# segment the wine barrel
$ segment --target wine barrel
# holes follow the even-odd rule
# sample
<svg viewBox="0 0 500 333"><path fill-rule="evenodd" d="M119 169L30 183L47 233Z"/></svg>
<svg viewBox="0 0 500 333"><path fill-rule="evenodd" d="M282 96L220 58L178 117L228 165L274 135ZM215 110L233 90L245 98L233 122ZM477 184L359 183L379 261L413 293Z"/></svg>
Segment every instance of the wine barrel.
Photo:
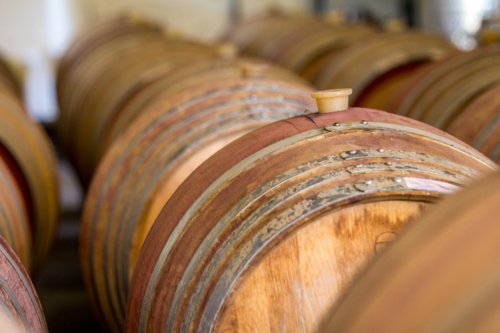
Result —
<svg viewBox="0 0 500 333"><path fill-rule="evenodd" d="M4 239L0 236L0 331L5 332L19 333L23 332L44 333L48 332L47 326L41 305L34 287L27 273L19 259Z"/></svg>
<svg viewBox="0 0 500 333"><path fill-rule="evenodd" d="M500 255L500 225L497 220L500 213L500 174L497 173L448 198L417 222L398 239L366 270L349 290L340 305L327 318L324 332L496 332L500 330L500 323L498 319L500 282L498 259Z"/></svg>
<svg viewBox="0 0 500 333"><path fill-rule="evenodd" d="M100 153L101 156L115 139L143 112L149 109L159 102L171 96L185 88L199 84L218 80L226 78L238 78L243 77L257 79L263 79L268 78L284 80L300 84L307 85L306 81L301 79L289 71L262 61L255 59L238 58L236 59L223 59L210 59L199 61L193 64L189 64L181 66L146 84L137 86L134 90L129 93L127 97L122 99L122 103L117 108L116 116L108 126L108 130L106 133Z"/></svg>
<svg viewBox="0 0 500 333"><path fill-rule="evenodd" d="M220 51L216 46L178 39L167 39L160 31L143 29L111 39L95 48L66 72L64 83L59 85L61 116L58 124L60 141L64 149L75 166L84 185L88 183L97 163L94 151L100 144L102 137L107 132L107 125L113 118L116 111L116 107L124 96L137 85L141 84L165 73L180 65L197 61L202 59L220 57Z"/></svg>
<svg viewBox="0 0 500 333"><path fill-rule="evenodd" d="M274 121L300 114L314 106L309 95L311 91L307 85L272 78L273 73L283 74L272 66L267 74L262 68L262 78L248 77L249 72L230 63L225 67L220 67L223 73L207 71L194 79L186 79L191 83L176 93L166 97L139 117L116 139L103 158L91 183L83 211L80 245L81 262L87 287L111 331L116 332L123 331L126 304L129 283L138 253L151 226L170 196L188 175L213 153L240 136ZM215 79L206 80L205 74ZM183 87L186 82L179 82Z"/></svg>
<svg viewBox="0 0 500 333"><path fill-rule="evenodd" d="M151 229L138 258L132 277L127 305L126 332L315 332L321 319L360 268L386 241L438 199L497 167L494 163L450 135L414 120L381 111L359 108L347 108L347 89L315 93L320 111L340 111L330 113L310 114L276 122L247 134L220 150L194 171L173 194Z"/></svg>
<svg viewBox="0 0 500 333"><path fill-rule="evenodd" d="M418 31L406 31L397 33L383 33L368 37L356 43L339 53L334 53L332 59L326 58L327 62L323 61L323 67L316 69L320 74L314 83L319 89L330 89L348 86L354 87L353 105L385 110L388 106L388 102L398 88L415 73L418 68L430 62L442 59L458 51L451 43L441 36Z"/></svg>
<svg viewBox="0 0 500 333"><path fill-rule="evenodd" d="M308 68L325 55L342 49L360 40L377 32L376 28L365 24L345 24L331 23L324 19L298 18L274 15L242 22L236 28L232 28L228 38L236 44L247 54L260 57L305 75L307 79L313 79L305 74L312 71Z"/></svg>
<svg viewBox="0 0 500 333"><path fill-rule="evenodd" d="M152 23L144 23L135 21L130 15L122 15L117 17L99 22L91 27L81 32L69 47L59 61L57 71L57 86L58 96L61 96L60 90L65 84L66 76L69 70L77 66L79 62L84 61L86 57L104 44L109 42L113 39L136 33L139 31L156 31L161 32L161 27L156 26Z"/></svg>
<svg viewBox="0 0 500 333"><path fill-rule="evenodd" d="M27 238L33 240L33 259L28 259L32 255L30 246L25 245L27 236L23 236L24 240L18 246L11 242L11 238L2 233L7 239L30 272L37 272L42 266L48 254L57 231L58 213L58 192L57 165L55 153L49 139L41 127L33 122L17 105L13 105L0 97L0 157L5 163L8 168L1 168L6 178L3 185L12 187L11 192L15 192L19 190L22 196L22 202L19 207L15 208L14 203L20 200L12 197L12 207L9 203L10 210L18 209L17 213L12 210L11 214L20 214L20 210L27 210L26 218L28 219L31 235ZM13 227L18 230L25 228L20 221L20 225ZM14 177L15 184L6 179ZM9 221L15 221L14 217ZM25 247L21 251L20 246ZM33 264L28 263L33 260ZM9 171L12 176L8 175Z"/></svg>
<svg viewBox="0 0 500 333"><path fill-rule="evenodd" d="M498 164L500 163L500 131L499 127L500 109L500 85L497 85L487 90L472 100L468 106L455 118L447 128L447 132L472 146L487 156Z"/></svg>
<svg viewBox="0 0 500 333"><path fill-rule="evenodd" d="M446 131L453 122L468 106L471 101L488 89L500 83L500 45L492 45L472 51L459 54L441 62L432 65L424 69L413 78L395 95L390 107L393 112L419 120Z"/></svg>

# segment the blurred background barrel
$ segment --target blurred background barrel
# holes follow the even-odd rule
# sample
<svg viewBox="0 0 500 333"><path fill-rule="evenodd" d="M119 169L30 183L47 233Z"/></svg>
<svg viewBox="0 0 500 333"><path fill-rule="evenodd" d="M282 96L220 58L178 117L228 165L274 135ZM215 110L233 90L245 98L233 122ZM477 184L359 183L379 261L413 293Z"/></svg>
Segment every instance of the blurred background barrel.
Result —
<svg viewBox="0 0 500 333"><path fill-rule="evenodd" d="M500 277L498 268L500 227L498 223L500 192L500 174L497 173L450 197L410 228L365 271L346 294L341 304L327 318L324 332L417 332L438 330L444 332L494 332L500 329L498 318L499 304L497 296L500 289Z"/></svg>
<svg viewBox="0 0 500 333"><path fill-rule="evenodd" d="M241 59L232 61L226 60L211 60L181 67L141 90L135 98L142 100L129 112L120 112L115 128L116 138L103 158L93 179L87 197L82 222L81 259L87 285L110 328L116 332L124 329L124 320L129 281L135 266L135 262L144 240L162 208L186 177L215 152L240 136L274 121L300 114L314 106L310 97L311 90L302 80L286 70L259 62Z"/></svg>
<svg viewBox="0 0 500 333"><path fill-rule="evenodd" d="M223 148L205 162L184 181L166 204L147 237L136 264L129 292L126 332L162 332L166 331L229 332L250 331L269 332L312 332L317 330L320 321L362 266L407 224L443 196L496 169L495 164L457 139L420 122L376 110L352 108L344 111L321 114L314 113L276 122L246 135ZM345 93L341 91L328 91L313 95L318 99Z"/></svg>
<svg viewBox="0 0 500 333"><path fill-rule="evenodd" d="M40 270L48 256L51 246L56 234L58 222L58 195L57 166L54 150L48 138L39 125L33 122L26 113L22 101L15 91L3 90L0 85L0 152L2 180L2 219L4 224L1 234L11 246L26 266L27 270L32 273ZM14 87L16 84L10 81Z"/></svg>
<svg viewBox="0 0 500 333"><path fill-rule="evenodd" d="M170 38L157 27L127 21L114 23L122 29L115 29L122 33L112 34L108 31L108 25L101 25L99 34L91 30L83 39L90 39L84 43L76 43L70 50L60 70L58 86L61 115L58 123L59 131L59 141L78 171L83 184L87 185L96 166L100 154L96 153L107 131L107 127L117 112L116 107L129 92L139 85L145 84L183 64L192 63L199 60L224 56L224 50L220 50L217 45L206 44L182 38ZM71 62L72 55L76 53L80 55ZM128 24L134 24L134 27L121 27ZM85 49L82 56L78 49ZM92 45L91 49L86 48L88 44Z"/></svg>

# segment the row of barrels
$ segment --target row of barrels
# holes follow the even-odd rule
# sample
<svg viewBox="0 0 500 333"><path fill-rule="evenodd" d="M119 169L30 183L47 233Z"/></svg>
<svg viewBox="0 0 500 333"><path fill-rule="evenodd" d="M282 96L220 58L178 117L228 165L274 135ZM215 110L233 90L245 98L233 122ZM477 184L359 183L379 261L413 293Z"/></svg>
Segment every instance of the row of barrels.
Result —
<svg viewBox="0 0 500 333"><path fill-rule="evenodd" d="M102 320L111 332L241 332L314 332L361 268L402 228L443 197L497 169L496 164L466 144L436 128L406 117L363 107L348 108L349 89L314 91L304 80L289 71L259 60L238 57L228 45L208 45L169 35L157 27L123 17L95 27L80 37L62 60L58 75L58 96L62 111L59 129L61 144L74 163L84 184L89 184L82 220L80 252L85 282ZM457 52L450 44L432 35L430 44L440 56ZM417 38L425 51L427 37ZM310 31L306 24L299 31Z"/></svg>
<svg viewBox="0 0 500 333"><path fill-rule="evenodd" d="M438 36L412 30L393 32L378 32L366 25L362 25L364 33L359 32L360 24L333 24L317 20L279 15L270 15L239 23L226 38L234 42L243 53L260 57L282 65L300 74L320 89L330 89L346 87L353 87L353 105L384 110L416 119L446 131L477 149L495 161L500 162L500 132L498 119L500 112L497 95L500 90L500 50L498 42L469 52L459 52L447 41ZM345 37L342 31L349 31L357 37ZM304 58L304 65L298 66L291 64ZM316 74L310 75L311 71L303 68L317 68Z"/></svg>
<svg viewBox="0 0 500 333"><path fill-rule="evenodd" d="M5 332L47 332L47 327L41 306L30 278L41 270L46 260L57 231L58 207L57 165L54 150L44 130L30 119L23 106L21 87L6 62L0 59L0 331Z"/></svg>

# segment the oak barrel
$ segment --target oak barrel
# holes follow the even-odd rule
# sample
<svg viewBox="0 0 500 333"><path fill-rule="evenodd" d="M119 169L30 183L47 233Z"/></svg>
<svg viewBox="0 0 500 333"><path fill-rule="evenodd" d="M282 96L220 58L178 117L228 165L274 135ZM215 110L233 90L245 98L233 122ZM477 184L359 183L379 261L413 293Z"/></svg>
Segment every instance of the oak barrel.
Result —
<svg viewBox="0 0 500 333"><path fill-rule="evenodd" d="M300 114L315 106L310 96L311 89L297 78L293 80L280 80L283 72L272 67L260 68L258 78L253 76L247 62L237 61L236 63L214 64L219 73L209 66L202 72L190 73L194 76L171 82L183 86L175 94L167 95L136 119L131 124L113 143L103 158L91 183L83 213L80 246L81 261L86 285L110 330L116 332L123 331L126 304L130 280L137 256L147 233L170 196L190 173L215 152L240 136L274 121Z"/></svg>
<svg viewBox="0 0 500 333"><path fill-rule="evenodd" d="M401 85L408 80L417 69L424 65L444 58L458 52L452 44L443 37L431 33L409 30L402 32L394 32L382 33L368 37L333 55L331 59L326 59L318 70L320 74L314 82L315 86L321 89L331 89L348 86L353 88L352 105L357 106L386 110L390 99Z"/></svg>
<svg viewBox="0 0 500 333"><path fill-rule="evenodd" d="M449 197L412 226L383 253L360 277L347 293L339 306L327 318L324 332L496 332L500 330L499 314L500 306L498 295L500 288L500 275L498 262L500 257L500 225L497 220L500 213L500 174L496 173L480 181L457 194Z"/></svg>
<svg viewBox="0 0 500 333"><path fill-rule="evenodd" d="M393 112L419 120L446 131L455 119L468 107L469 103L486 90L500 83L500 46L495 44L468 52L462 53L432 65L418 73L394 96L390 107Z"/></svg>
<svg viewBox="0 0 500 333"><path fill-rule="evenodd" d="M247 134L223 148L198 167L179 187L164 207L153 226L141 250L133 273L127 306L126 332L313 332L318 329L319 321L331 307L359 269L371 257L406 224L443 196L495 169L496 165L479 153L446 133L414 120L381 111L361 108L347 108L346 89L314 94L322 111L328 108L345 111L318 114L314 113L276 122Z"/></svg>
<svg viewBox="0 0 500 333"><path fill-rule="evenodd" d="M116 110L122 99L137 86L153 80L178 66L208 58L215 58L226 55L217 45L211 45L178 38L169 38L158 29L137 29L102 41L81 56L67 68L60 68L65 73L58 76L63 81L58 83L59 102L61 114L58 124L59 141L76 168L83 184L87 185L98 162L96 153L107 130L108 123L113 121Z"/></svg>

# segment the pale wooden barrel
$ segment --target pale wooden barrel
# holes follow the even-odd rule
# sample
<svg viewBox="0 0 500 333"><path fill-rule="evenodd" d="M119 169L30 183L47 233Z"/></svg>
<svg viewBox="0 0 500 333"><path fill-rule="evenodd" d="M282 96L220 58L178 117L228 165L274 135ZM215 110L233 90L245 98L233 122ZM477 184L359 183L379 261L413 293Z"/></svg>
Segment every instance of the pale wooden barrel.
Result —
<svg viewBox="0 0 500 333"><path fill-rule="evenodd" d="M443 196L473 181L484 173L492 172L497 166L478 152L453 137L425 124L403 117L376 110L353 108L345 111L322 114L311 114L280 121L249 133L223 148L194 171L170 198L149 233L138 258L131 282L127 307L126 332L280 332L315 332L321 320L362 266L402 227Z"/></svg>
<svg viewBox="0 0 500 333"><path fill-rule="evenodd" d="M314 84L321 89L332 89L346 87L352 87L354 92L352 98L352 105L387 110L389 101L401 85L411 77L415 70L428 63L439 60L458 52L452 44L441 36L423 32L411 30L397 33L383 33L368 37L358 42L338 53L333 53L333 59L324 63L322 68L317 69L320 73Z"/></svg>

